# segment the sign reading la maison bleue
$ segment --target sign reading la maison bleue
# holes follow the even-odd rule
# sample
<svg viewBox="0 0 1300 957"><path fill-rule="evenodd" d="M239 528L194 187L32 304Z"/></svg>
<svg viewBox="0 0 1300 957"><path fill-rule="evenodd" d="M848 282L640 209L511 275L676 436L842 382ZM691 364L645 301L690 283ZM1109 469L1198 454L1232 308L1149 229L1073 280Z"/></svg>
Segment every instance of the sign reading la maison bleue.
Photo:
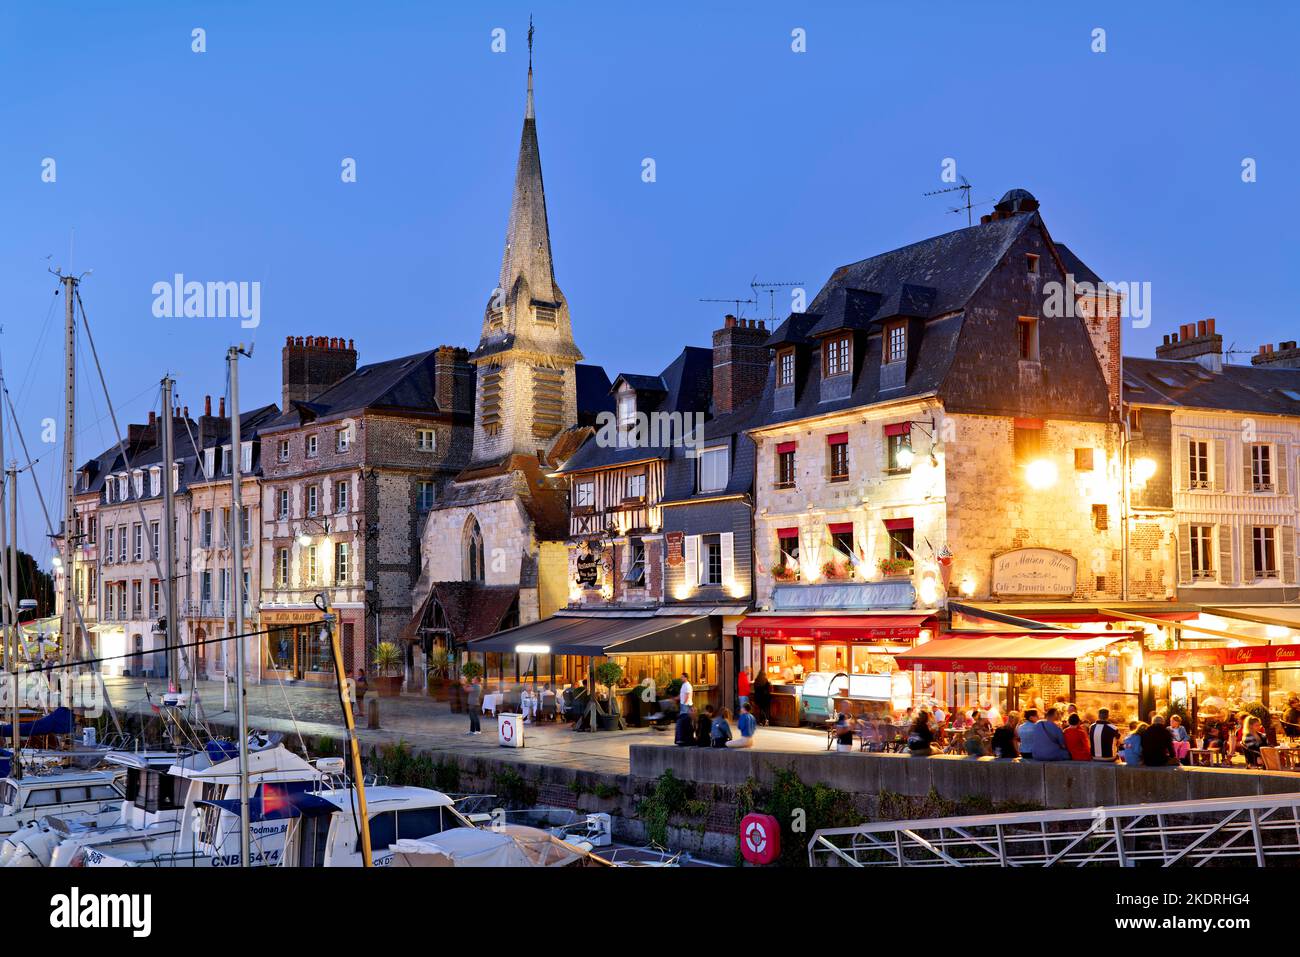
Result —
<svg viewBox="0 0 1300 957"><path fill-rule="evenodd" d="M1003 553L993 558L992 579L992 594L999 596L1045 597L1071 597L1075 591L1077 574L1077 559L1065 553L1045 548L1022 548Z"/></svg>

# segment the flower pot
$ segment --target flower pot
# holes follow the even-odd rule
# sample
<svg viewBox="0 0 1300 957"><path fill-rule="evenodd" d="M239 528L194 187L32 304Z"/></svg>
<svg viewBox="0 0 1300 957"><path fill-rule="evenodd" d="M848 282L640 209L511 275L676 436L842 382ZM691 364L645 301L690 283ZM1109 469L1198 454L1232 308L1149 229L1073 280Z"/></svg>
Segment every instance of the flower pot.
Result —
<svg viewBox="0 0 1300 957"><path fill-rule="evenodd" d="M383 675L372 678L373 686L380 697L395 697L400 695L403 682L403 676L390 676Z"/></svg>
<svg viewBox="0 0 1300 957"><path fill-rule="evenodd" d="M444 678L429 676L427 680L426 689L426 694L435 700L440 701L447 701L450 697L449 681Z"/></svg>

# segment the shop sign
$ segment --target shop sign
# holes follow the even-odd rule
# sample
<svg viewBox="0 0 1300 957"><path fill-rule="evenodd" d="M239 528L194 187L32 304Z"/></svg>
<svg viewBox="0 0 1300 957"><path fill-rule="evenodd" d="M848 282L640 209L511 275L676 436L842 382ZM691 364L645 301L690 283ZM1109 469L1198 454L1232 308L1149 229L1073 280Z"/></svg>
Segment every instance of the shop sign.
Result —
<svg viewBox="0 0 1300 957"><path fill-rule="evenodd" d="M317 610L281 611L272 612L263 610L260 614L261 622L265 625L287 625L319 623L323 621L323 614Z"/></svg>
<svg viewBox="0 0 1300 957"><path fill-rule="evenodd" d="M961 658L957 659L914 659L907 661L908 665L926 671L975 674L990 673L1057 675L1074 675L1076 670L1076 662L1072 660L1034 659L982 659Z"/></svg>
<svg viewBox="0 0 1300 957"><path fill-rule="evenodd" d="M1145 653L1144 663L1147 670L1174 671L1207 667L1300 662L1300 645L1250 646L1149 651Z"/></svg>
<svg viewBox="0 0 1300 957"><path fill-rule="evenodd" d="M678 567L684 563L684 543L685 533L681 531L667 532L665 536L666 548L666 564L671 567Z"/></svg>
<svg viewBox="0 0 1300 957"><path fill-rule="evenodd" d="M581 586L587 588L595 588L599 577L600 563L590 544L587 544L585 553L579 554L576 559L576 573L575 580Z"/></svg>
<svg viewBox="0 0 1300 957"><path fill-rule="evenodd" d="M1023 548L1001 553L992 559L992 593L997 596L1018 597L1068 597L1074 594L1077 577L1077 559L1060 551L1044 548Z"/></svg>

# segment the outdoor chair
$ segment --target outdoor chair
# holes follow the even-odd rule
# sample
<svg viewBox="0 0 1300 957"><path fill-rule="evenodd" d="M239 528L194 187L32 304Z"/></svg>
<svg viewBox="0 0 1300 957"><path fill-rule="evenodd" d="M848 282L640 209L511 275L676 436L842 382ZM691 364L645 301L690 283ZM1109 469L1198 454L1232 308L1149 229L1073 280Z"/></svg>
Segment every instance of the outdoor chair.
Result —
<svg viewBox="0 0 1300 957"><path fill-rule="evenodd" d="M1283 769L1278 749L1274 747L1265 746L1260 748L1260 754L1262 767L1266 770L1275 771L1282 771Z"/></svg>
<svg viewBox="0 0 1300 957"><path fill-rule="evenodd" d="M556 721L558 718L557 696L551 695L543 698L540 708L540 719L548 721Z"/></svg>

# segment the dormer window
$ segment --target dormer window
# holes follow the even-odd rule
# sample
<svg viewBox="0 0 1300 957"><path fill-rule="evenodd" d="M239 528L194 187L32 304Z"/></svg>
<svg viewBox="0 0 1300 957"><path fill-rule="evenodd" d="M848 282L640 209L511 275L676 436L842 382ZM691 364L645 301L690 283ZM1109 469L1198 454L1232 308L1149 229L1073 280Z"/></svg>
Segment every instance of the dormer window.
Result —
<svg viewBox="0 0 1300 957"><path fill-rule="evenodd" d="M776 383L777 387L788 387L794 385L795 369L795 353L793 349L786 349L778 353L777 360L777 374Z"/></svg>
<svg viewBox="0 0 1300 957"><path fill-rule="evenodd" d="M885 345L884 362L888 364L892 363L905 362L907 357L907 325L902 321L889 324L886 328L885 335Z"/></svg>
<svg viewBox="0 0 1300 957"><path fill-rule="evenodd" d="M1028 273L1036 275L1039 270L1039 256L1035 254L1026 254L1026 269Z"/></svg>
<svg viewBox="0 0 1300 957"><path fill-rule="evenodd" d="M636 424L636 395L631 389L621 391L617 398L617 408L618 424L620 435L625 437L631 434Z"/></svg>
<svg viewBox="0 0 1300 957"><path fill-rule="evenodd" d="M823 347L824 358L823 362L824 376L828 378L833 376L850 374L852 365L851 337L845 334L832 337L825 340Z"/></svg>

